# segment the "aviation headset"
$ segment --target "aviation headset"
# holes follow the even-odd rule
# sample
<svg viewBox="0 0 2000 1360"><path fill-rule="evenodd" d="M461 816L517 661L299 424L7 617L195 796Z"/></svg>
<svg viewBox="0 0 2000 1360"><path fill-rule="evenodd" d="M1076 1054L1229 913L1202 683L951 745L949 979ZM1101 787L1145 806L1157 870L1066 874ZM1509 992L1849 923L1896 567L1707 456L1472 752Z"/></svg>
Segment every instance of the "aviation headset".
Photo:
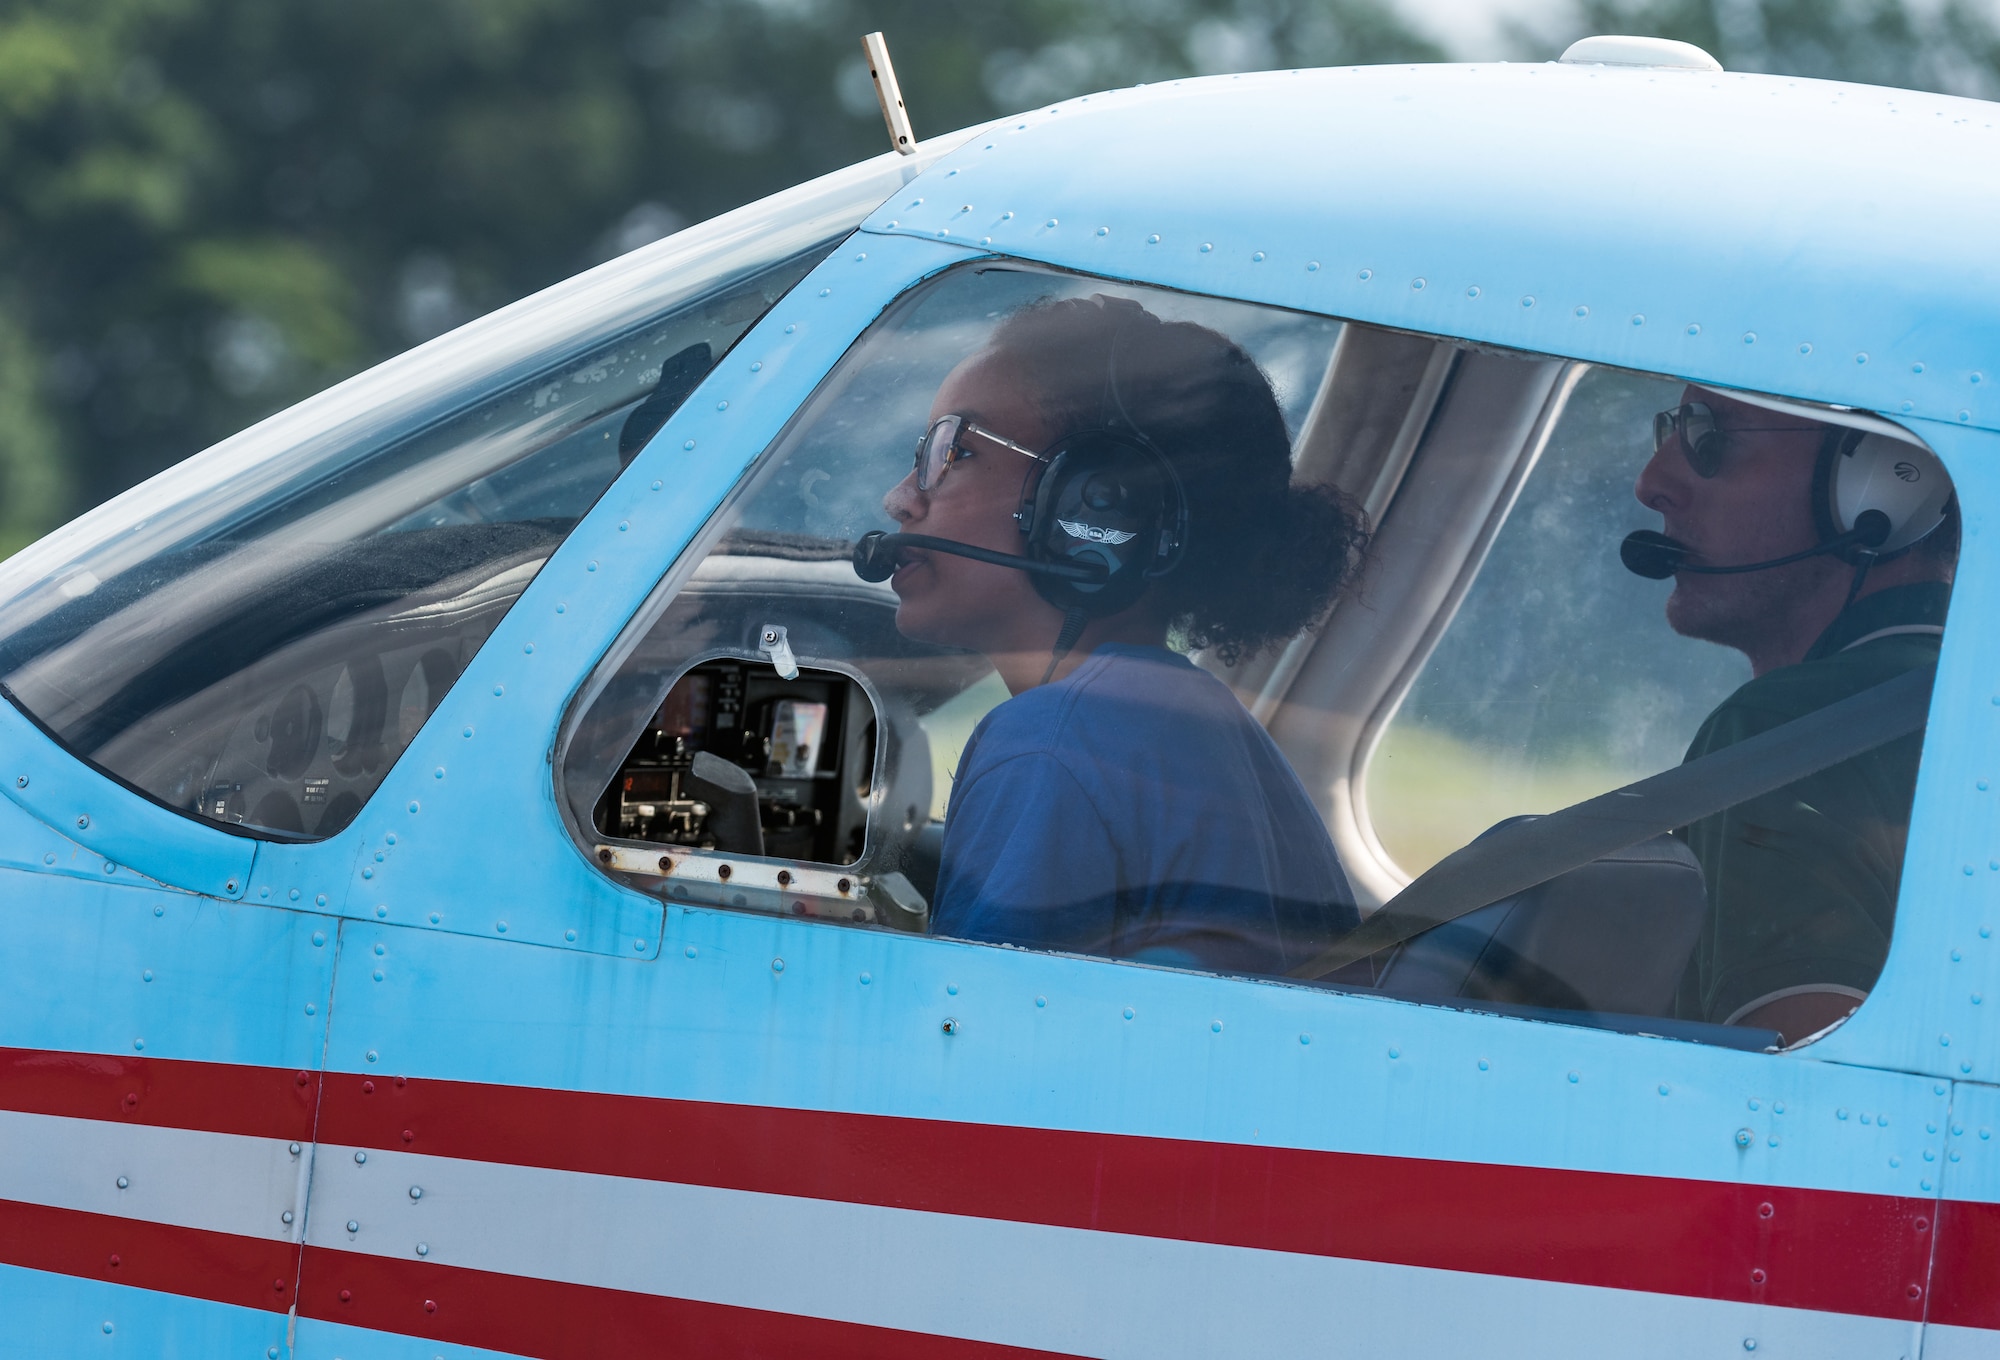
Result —
<svg viewBox="0 0 2000 1360"><path fill-rule="evenodd" d="M1188 504L1178 473L1156 446L1136 431L1106 426L1069 434L1047 453L1048 463L1030 473L1014 517L1024 538L1027 557L1039 562L1096 565L1106 574L1096 581L1036 573L1031 578L1040 596L1059 609L1091 618L1113 615L1135 603L1151 580L1173 571L1183 556L1187 532Z"/></svg>
<svg viewBox="0 0 2000 1360"><path fill-rule="evenodd" d="M1736 391L1705 388L1731 400L1828 425L1809 491L1819 542L1849 565L1883 561L1906 550L1942 526L1953 489L1949 475L1932 451L1881 419ZM1880 513L1888 522L1888 533L1872 544L1854 538L1868 512ZM1712 432L1703 438L1727 438L1720 432Z"/></svg>
<svg viewBox="0 0 2000 1360"><path fill-rule="evenodd" d="M1867 570L1874 564L1898 556L1942 527L1955 494L1950 477L1934 453L1911 437L1895 435L1887 421L1719 388L1716 394L1775 412L1806 418L1829 426L1816 460L1809 493L1818 542L1810 549L1767 561L1729 566L1703 566L1685 562L1686 547L1654 531L1638 531L1620 549L1627 568L1655 580L1683 571L1705 574L1731 574L1765 569L1818 555L1831 555L1857 569L1849 600L1858 593ZM1704 455L1709 441L1725 442L1726 432L1711 429L1697 438L1695 452Z"/></svg>
<svg viewBox="0 0 2000 1360"><path fill-rule="evenodd" d="M853 566L864 581L888 580L904 546L939 551L1025 571L1041 597L1064 613L1044 682L1073 647L1090 619L1114 615L1138 601L1150 581L1172 572L1182 561L1188 536L1189 504L1180 476L1169 458L1141 431L1126 410L1118 383L1118 350L1123 337L1145 312L1135 301L1106 298L1103 307L1116 309L1097 424L1060 437L1026 473L1014 518L1025 543L1025 555L1007 554L929 535L870 532L853 546Z"/></svg>
<svg viewBox="0 0 2000 1360"><path fill-rule="evenodd" d="M1151 582L1179 566L1187 540L1188 502L1178 473L1164 453L1140 431L1126 409L1117 381L1119 343L1145 313L1137 302L1106 297L1102 305L1114 314L1097 426L1066 435L1045 454L1046 464L1025 473L1020 507L1013 515L1026 541L1027 555L1037 562L1100 566L1106 574L1101 581L1080 581L1038 571L1030 576L1039 595L1065 613L1042 683L1051 679L1091 618L1114 615L1137 601Z"/></svg>
<svg viewBox="0 0 2000 1360"><path fill-rule="evenodd" d="M1084 619L1114 615L1137 601L1151 581L1176 569L1184 554L1190 512L1183 484L1171 461L1139 428L1126 409L1117 378L1120 344L1146 314L1137 302L1107 297L1102 304L1113 319L1096 426L1067 434L1043 454L1047 462L1027 471L1015 520L1025 540L1026 555L1039 562L1097 566L1107 574L1099 582L1035 572L1031 578L1040 596L1069 616L1064 635L1080 631Z"/></svg>
<svg viewBox="0 0 2000 1360"><path fill-rule="evenodd" d="M1835 550L1841 560L1858 565L1866 558L1877 562L1901 554L1942 526L1953 491L1951 480L1936 456L1923 446L1878 432L1837 426L1829 430L1815 466L1811 495L1816 526L1823 543L1853 533L1863 515L1873 511L1888 517L1889 534L1873 549L1854 544Z"/></svg>

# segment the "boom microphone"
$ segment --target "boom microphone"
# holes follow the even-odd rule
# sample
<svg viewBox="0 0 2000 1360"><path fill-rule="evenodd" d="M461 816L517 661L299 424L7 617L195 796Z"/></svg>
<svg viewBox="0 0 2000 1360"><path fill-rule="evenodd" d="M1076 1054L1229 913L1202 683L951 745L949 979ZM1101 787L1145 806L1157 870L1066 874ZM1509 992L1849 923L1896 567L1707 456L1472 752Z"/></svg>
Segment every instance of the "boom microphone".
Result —
<svg viewBox="0 0 2000 1360"><path fill-rule="evenodd" d="M1731 566L1694 565L1686 560L1693 552L1691 547L1654 530L1639 530L1627 536L1619 546L1622 565L1638 576L1658 580L1683 572L1693 574L1736 574L1770 569L1854 546L1873 548L1887 540L1893 527L1889 517L1881 510L1862 511L1852 529L1814 547L1776 559Z"/></svg>
<svg viewBox="0 0 2000 1360"><path fill-rule="evenodd" d="M1046 562L928 535L870 531L854 544L852 562L857 575L867 582L887 581L897 568L900 549L914 548L946 553L985 563L1083 583L1102 583L1110 572L1103 564L1085 561L1065 562Z"/></svg>

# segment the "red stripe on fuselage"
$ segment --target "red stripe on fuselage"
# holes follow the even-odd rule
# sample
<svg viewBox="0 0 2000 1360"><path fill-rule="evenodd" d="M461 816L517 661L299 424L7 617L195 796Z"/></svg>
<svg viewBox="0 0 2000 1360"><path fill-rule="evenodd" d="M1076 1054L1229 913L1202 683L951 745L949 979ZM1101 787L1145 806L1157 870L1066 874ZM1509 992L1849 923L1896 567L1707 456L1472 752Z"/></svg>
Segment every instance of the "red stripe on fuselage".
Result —
<svg viewBox="0 0 2000 1360"><path fill-rule="evenodd" d="M288 1243L0 1199L0 1260L10 1265L281 1313L291 1307L298 1269L298 1248Z"/></svg>
<svg viewBox="0 0 2000 1360"><path fill-rule="evenodd" d="M2000 1205L1946 1205L1934 1284L1924 1278L1932 1200L1579 1171L1414 1159L417 1079L413 1080L111 1055L0 1048L0 1109L305 1141L313 1137L314 1098L327 1086L319 1140L479 1160L1478 1273L1915 1320L1929 1307L1932 1320L2000 1330L2000 1300L1988 1283L2000 1250Z"/></svg>
<svg viewBox="0 0 2000 1360"><path fill-rule="evenodd" d="M324 1142L776 1194L1504 1276L1913 1320L1922 1316L1931 1202L1911 1198L1568 1170L1442 1161L438 1081L328 1074L320 1134Z"/></svg>
<svg viewBox="0 0 2000 1360"><path fill-rule="evenodd" d="M1931 1289L1930 1322L2000 1330L2000 1203L1945 1200L1938 1208L1939 1242Z"/></svg>
<svg viewBox="0 0 2000 1360"><path fill-rule="evenodd" d="M301 1316L550 1360L591 1360L625 1356L726 1357L810 1356L832 1360L993 1360L1050 1356L1049 1352L754 1309L307 1247L299 1306Z"/></svg>
<svg viewBox="0 0 2000 1360"><path fill-rule="evenodd" d="M0 1109L23 1112L301 1141L311 1140L320 1076L308 1071L118 1055L0 1048Z"/></svg>

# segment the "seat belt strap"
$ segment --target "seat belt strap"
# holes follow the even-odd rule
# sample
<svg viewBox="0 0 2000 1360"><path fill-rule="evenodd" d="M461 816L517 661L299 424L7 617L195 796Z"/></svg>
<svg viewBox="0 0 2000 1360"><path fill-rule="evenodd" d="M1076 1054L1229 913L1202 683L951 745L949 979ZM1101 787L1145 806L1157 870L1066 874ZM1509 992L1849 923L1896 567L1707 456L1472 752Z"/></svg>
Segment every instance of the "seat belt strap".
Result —
<svg viewBox="0 0 2000 1360"><path fill-rule="evenodd" d="M1461 848L1426 871L1350 933L1288 976L1315 979L1623 848L1692 823L1744 801L1768 793L1924 728L1937 668L1929 664L1722 749L1579 804L1498 830Z"/></svg>

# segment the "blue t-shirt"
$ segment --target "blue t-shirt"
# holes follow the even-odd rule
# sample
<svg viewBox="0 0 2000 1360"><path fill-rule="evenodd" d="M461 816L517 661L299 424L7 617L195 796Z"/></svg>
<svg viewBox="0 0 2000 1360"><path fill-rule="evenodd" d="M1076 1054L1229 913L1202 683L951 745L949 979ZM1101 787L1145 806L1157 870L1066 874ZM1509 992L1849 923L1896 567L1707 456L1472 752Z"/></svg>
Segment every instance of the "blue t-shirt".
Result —
<svg viewBox="0 0 2000 1360"><path fill-rule="evenodd" d="M940 935L1234 972L1281 973L1307 960L1358 922L1354 900L1321 818L1279 749L1223 683L1175 653L1159 648L1106 643L1064 679L1015 696L986 714L965 748L947 813L934 919Z"/></svg>

